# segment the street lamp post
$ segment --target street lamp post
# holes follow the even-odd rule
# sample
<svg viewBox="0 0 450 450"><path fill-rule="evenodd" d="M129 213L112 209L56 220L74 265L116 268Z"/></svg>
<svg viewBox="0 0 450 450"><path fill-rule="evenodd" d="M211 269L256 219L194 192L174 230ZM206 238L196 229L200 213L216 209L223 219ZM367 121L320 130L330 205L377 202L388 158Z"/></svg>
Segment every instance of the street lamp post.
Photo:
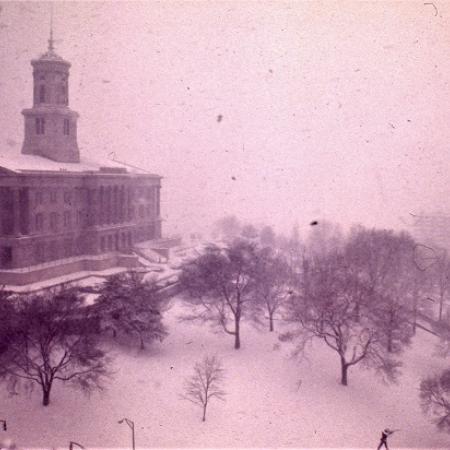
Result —
<svg viewBox="0 0 450 450"><path fill-rule="evenodd" d="M121 424L124 422L128 425L131 430L132 434L132 450L135 450L135 436L134 423L132 420L125 418L122 419L117 422L120 424Z"/></svg>
<svg viewBox="0 0 450 450"><path fill-rule="evenodd" d="M73 441L70 441L69 444L69 450L73 450L74 446L76 446L82 449L84 449L84 447L80 444Z"/></svg>

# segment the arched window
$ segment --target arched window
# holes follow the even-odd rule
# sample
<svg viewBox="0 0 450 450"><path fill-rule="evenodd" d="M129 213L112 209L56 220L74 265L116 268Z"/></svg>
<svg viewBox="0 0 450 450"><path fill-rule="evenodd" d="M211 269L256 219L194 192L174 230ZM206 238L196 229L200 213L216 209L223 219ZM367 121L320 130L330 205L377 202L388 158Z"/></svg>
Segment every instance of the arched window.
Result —
<svg viewBox="0 0 450 450"><path fill-rule="evenodd" d="M46 92L45 85L40 85L39 92L39 102L41 103L45 103L46 99Z"/></svg>

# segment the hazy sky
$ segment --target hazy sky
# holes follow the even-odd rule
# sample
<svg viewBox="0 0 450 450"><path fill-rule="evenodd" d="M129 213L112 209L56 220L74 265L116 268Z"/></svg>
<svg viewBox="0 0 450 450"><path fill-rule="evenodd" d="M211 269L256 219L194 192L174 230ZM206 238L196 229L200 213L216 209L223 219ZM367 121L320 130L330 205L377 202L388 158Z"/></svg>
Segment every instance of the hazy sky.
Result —
<svg viewBox="0 0 450 450"><path fill-rule="evenodd" d="M115 152L117 158L163 175L163 211L168 231L197 229L222 215L234 213L244 220L267 223L288 231L297 220L303 233L311 220L324 218L346 224L356 223L382 227L399 227L400 217L426 210L450 210L450 2L435 1L436 8L421 1L393 2L283 2L217 1L165 2L55 2L54 7L54 28L57 53L72 63L70 83L70 106L80 113L78 136L81 153L92 158ZM45 52L49 31L50 3L2 2L0 14L0 152L19 152L23 135L22 108L32 106L32 70L29 60Z"/></svg>

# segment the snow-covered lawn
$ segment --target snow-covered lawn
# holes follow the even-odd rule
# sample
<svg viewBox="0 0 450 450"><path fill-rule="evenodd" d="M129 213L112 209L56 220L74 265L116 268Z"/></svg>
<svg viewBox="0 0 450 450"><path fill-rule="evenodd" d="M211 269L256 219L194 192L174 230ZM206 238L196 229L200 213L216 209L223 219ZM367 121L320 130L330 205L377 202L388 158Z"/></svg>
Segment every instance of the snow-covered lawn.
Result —
<svg viewBox="0 0 450 450"><path fill-rule="evenodd" d="M131 430L124 424L118 424L118 420L127 417L135 422L136 447L278 448L283 447L308 448L376 448L381 430L386 427L402 429L389 438L391 448L450 448L450 436L437 431L421 412L418 397L418 386L421 377L443 367L445 361L433 355L436 339L429 334L419 331L412 348L405 353L403 374L397 385L385 385L370 372L354 367L349 371L349 387L339 385L339 362L336 354L319 343L310 349L309 358L300 362L289 357L291 347L287 344L278 344L277 333L256 330L248 324L242 325L242 350L234 351L232 337L211 331L208 326L177 322L181 307L175 303L165 318L171 335L161 344L157 343L141 353L137 348L115 350L115 376L106 390L87 398L75 390L55 384L49 408L41 407L40 391L9 397L4 388L0 393L0 418L8 421L8 433L1 431L0 437L7 434L22 448L68 448L69 441L75 441L89 448L131 448ZM184 378L191 373L193 364L206 353L219 355L227 372L224 387L227 393L226 402L214 401L209 405L206 423L201 423L201 408L181 398Z"/></svg>

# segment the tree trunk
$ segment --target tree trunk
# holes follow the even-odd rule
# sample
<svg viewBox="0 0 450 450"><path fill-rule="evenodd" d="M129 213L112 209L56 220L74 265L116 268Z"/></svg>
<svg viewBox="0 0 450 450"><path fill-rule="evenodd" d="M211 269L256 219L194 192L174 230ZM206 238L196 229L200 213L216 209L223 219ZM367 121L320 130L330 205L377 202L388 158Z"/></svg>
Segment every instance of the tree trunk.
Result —
<svg viewBox="0 0 450 450"><path fill-rule="evenodd" d="M413 315L412 332L413 336L416 335L417 322L418 304L418 297L415 293L414 297L413 308Z"/></svg>
<svg viewBox="0 0 450 450"><path fill-rule="evenodd" d="M140 349L143 350L145 349L144 342L144 341L141 335L139 336L140 340Z"/></svg>
<svg viewBox="0 0 450 450"><path fill-rule="evenodd" d="M236 316L235 319L235 343L234 348L236 349L240 349L240 320L239 316Z"/></svg>
<svg viewBox="0 0 450 450"><path fill-rule="evenodd" d="M341 383L343 386L347 386L348 384L348 379L347 374L349 365L345 362L344 358L341 357Z"/></svg>
<svg viewBox="0 0 450 450"><path fill-rule="evenodd" d="M269 313L269 328L270 332L273 332L274 330L274 324L273 317L273 313Z"/></svg>
<svg viewBox="0 0 450 450"><path fill-rule="evenodd" d="M43 406L48 406L50 402L50 388L43 388Z"/></svg>
<svg viewBox="0 0 450 450"><path fill-rule="evenodd" d="M392 353L393 349L393 336L394 318L394 314L391 310L390 314L390 318L389 321L387 337L387 349L388 353Z"/></svg>
<svg viewBox="0 0 450 450"><path fill-rule="evenodd" d="M387 349L388 353L392 353L392 334L391 330L389 330L388 335Z"/></svg>
<svg viewBox="0 0 450 450"><path fill-rule="evenodd" d="M202 421L205 422L206 418L206 410L207 406L206 402L203 406L203 414Z"/></svg>
<svg viewBox="0 0 450 450"><path fill-rule="evenodd" d="M438 320L441 321L442 319L443 307L444 297L441 293L440 297L439 308L439 315Z"/></svg>
<svg viewBox="0 0 450 450"><path fill-rule="evenodd" d="M355 307L355 320L358 324L360 321L360 305L359 301L357 301Z"/></svg>

